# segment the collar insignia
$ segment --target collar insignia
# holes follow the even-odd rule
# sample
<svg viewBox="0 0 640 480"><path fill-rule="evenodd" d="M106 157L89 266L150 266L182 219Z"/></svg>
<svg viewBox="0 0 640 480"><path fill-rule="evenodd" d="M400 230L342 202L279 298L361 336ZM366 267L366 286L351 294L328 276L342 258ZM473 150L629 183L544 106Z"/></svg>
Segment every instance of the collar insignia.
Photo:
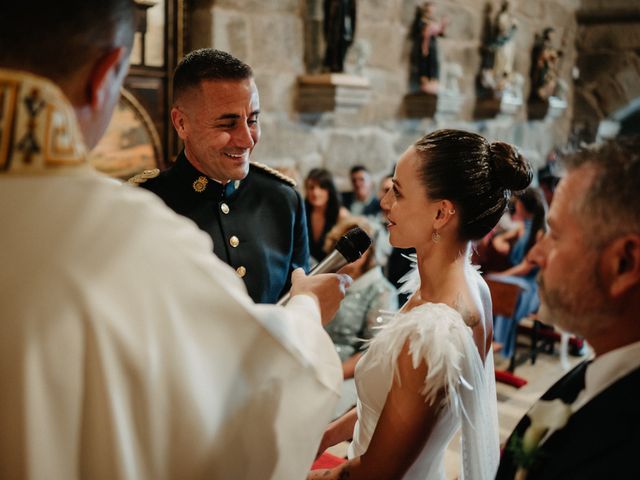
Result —
<svg viewBox="0 0 640 480"><path fill-rule="evenodd" d="M193 183L193 188L196 192L200 193L204 191L206 189L208 182L208 178L204 176L199 176Z"/></svg>

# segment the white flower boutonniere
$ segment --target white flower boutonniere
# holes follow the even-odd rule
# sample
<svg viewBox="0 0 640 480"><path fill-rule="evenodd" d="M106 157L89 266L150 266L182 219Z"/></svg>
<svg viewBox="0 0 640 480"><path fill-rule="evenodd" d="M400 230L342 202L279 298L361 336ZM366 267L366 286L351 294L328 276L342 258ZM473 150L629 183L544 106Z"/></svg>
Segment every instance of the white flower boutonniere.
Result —
<svg viewBox="0 0 640 480"><path fill-rule="evenodd" d="M551 401L539 401L532 407L528 414L531 424L522 437L514 436L508 447L512 453L516 464L518 468L515 478L519 480L525 479L529 470L541 456L540 445L543 439L548 438L551 434L565 426L569 419L572 413L571 406L562 402L559 398Z"/></svg>

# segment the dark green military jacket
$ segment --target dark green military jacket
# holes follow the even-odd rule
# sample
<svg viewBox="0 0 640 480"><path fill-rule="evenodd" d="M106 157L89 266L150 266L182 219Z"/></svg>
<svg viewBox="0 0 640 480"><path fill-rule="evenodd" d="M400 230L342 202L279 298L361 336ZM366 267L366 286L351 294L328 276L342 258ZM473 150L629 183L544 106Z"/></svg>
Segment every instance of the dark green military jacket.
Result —
<svg viewBox="0 0 640 480"><path fill-rule="evenodd" d="M256 303L274 303L289 290L291 272L298 267L308 270L309 252L304 203L291 180L266 166L252 162L247 177L241 181L231 182L224 186L206 177L192 166L182 152L177 158L175 164L161 173L144 173L133 178L129 181L155 193L174 211L191 219L212 238L216 255L236 270L239 276L243 278L250 296Z"/></svg>

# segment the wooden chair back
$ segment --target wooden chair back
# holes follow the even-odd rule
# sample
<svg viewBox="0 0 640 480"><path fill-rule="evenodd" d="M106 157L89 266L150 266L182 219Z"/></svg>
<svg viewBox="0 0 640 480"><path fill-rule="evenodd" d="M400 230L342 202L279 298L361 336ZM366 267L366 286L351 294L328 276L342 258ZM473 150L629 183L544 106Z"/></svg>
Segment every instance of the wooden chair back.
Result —
<svg viewBox="0 0 640 480"><path fill-rule="evenodd" d="M514 315L519 295L522 289L517 285L490 278L484 278L490 290L492 302L493 315L500 315L511 318Z"/></svg>

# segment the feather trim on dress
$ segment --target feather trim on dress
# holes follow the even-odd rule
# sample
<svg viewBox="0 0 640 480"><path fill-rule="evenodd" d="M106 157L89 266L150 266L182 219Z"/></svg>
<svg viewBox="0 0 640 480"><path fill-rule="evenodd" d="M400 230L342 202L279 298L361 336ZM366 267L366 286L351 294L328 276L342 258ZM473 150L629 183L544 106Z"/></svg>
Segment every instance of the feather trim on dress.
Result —
<svg viewBox="0 0 640 480"><path fill-rule="evenodd" d="M469 352L470 346L475 351L471 329L466 325L458 312L447 305L428 303L414 308L406 313L398 313L392 321L382 327L371 343L367 355L380 362L392 362L396 378L398 378L397 360L404 345L408 341L413 368L417 368L423 360L427 363L428 371L421 394L425 396L425 401L432 405L440 391L445 391L445 401L450 402L454 408L459 409L459 386L471 387L461 374L465 352Z"/></svg>

